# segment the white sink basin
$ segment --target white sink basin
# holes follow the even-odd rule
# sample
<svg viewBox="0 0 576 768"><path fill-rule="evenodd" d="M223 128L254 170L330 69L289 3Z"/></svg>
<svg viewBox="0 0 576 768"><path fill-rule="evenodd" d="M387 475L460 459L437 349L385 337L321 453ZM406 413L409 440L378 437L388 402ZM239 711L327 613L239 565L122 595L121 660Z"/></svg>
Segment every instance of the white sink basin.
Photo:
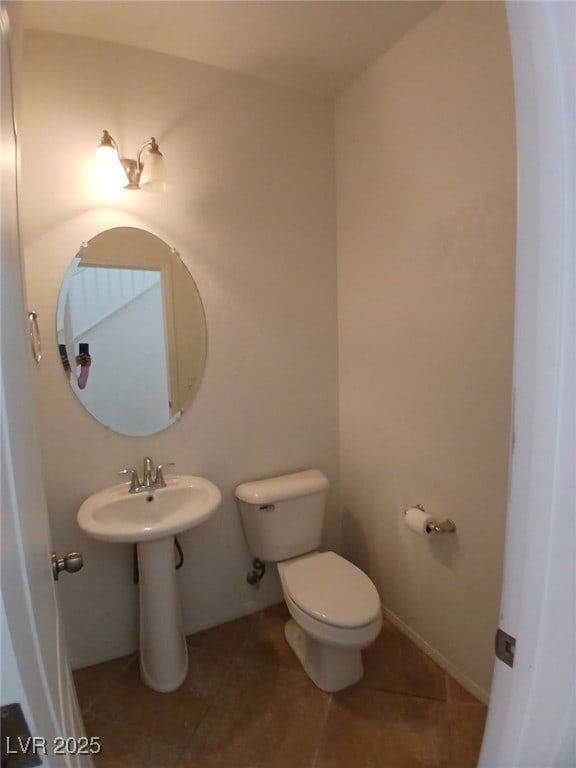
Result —
<svg viewBox="0 0 576 768"><path fill-rule="evenodd" d="M201 477L182 475L171 475L166 481L166 487L132 494L128 492L129 483L125 482L95 493L86 499L79 508L77 519L80 528L92 538L117 543L135 543L151 541L175 535L201 523L211 516L221 502L221 494L218 488L208 480Z"/></svg>

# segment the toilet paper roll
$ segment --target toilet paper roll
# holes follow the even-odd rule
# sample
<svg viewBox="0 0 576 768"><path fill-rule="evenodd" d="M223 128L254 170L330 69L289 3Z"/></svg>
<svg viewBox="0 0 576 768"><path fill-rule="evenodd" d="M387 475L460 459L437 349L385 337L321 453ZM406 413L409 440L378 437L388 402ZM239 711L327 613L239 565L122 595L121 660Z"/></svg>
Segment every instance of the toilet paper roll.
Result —
<svg viewBox="0 0 576 768"><path fill-rule="evenodd" d="M427 535L428 533L427 526L434 523L432 516L427 513L423 510L417 507L411 507L405 513L404 521L407 527L412 531L420 535Z"/></svg>

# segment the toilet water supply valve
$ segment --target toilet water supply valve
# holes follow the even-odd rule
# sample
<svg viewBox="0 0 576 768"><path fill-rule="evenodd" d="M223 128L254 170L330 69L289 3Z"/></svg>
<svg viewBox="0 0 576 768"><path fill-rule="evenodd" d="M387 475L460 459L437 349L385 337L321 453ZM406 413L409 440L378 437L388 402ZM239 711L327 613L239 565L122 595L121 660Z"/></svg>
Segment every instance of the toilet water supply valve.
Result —
<svg viewBox="0 0 576 768"><path fill-rule="evenodd" d="M246 577L247 582L252 585L256 585L260 582L264 575L266 570L266 566L264 562L258 558L255 558L252 563L253 569L249 571Z"/></svg>

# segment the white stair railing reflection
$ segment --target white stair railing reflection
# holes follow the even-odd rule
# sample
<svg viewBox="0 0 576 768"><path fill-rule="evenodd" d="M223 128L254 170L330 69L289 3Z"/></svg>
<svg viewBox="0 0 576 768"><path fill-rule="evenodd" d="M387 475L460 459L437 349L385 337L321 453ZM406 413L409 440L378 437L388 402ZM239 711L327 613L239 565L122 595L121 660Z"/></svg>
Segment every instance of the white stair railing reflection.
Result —
<svg viewBox="0 0 576 768"><path fill-rule="evenodd" d="M110 268L79 267L72 279L71 291L69 290L71 321L75 339L77 338L147 292L159 285L160 275L159 271Z"/></svg>

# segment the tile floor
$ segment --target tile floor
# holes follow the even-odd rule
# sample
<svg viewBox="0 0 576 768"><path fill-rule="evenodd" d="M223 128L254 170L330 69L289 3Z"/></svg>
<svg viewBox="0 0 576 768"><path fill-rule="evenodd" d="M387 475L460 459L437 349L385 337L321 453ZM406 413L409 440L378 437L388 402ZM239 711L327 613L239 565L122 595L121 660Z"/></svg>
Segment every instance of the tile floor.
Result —
<svg viewBox="0 0 576 768"><path fill-rule="evenodd" d="M386 623L377 641L364 652L365 678L347 691L329 695L316 688L304 674L283 636L283 626L288 614L283 604L258 613L188 637L190 668L186 681L175 693L158 694L140 682L137 656L125 657L76 671L74 677L88 735L101 737L102 753L96 759L97 768L360 768L475 768L487 710L391 625Z"/></svg>

